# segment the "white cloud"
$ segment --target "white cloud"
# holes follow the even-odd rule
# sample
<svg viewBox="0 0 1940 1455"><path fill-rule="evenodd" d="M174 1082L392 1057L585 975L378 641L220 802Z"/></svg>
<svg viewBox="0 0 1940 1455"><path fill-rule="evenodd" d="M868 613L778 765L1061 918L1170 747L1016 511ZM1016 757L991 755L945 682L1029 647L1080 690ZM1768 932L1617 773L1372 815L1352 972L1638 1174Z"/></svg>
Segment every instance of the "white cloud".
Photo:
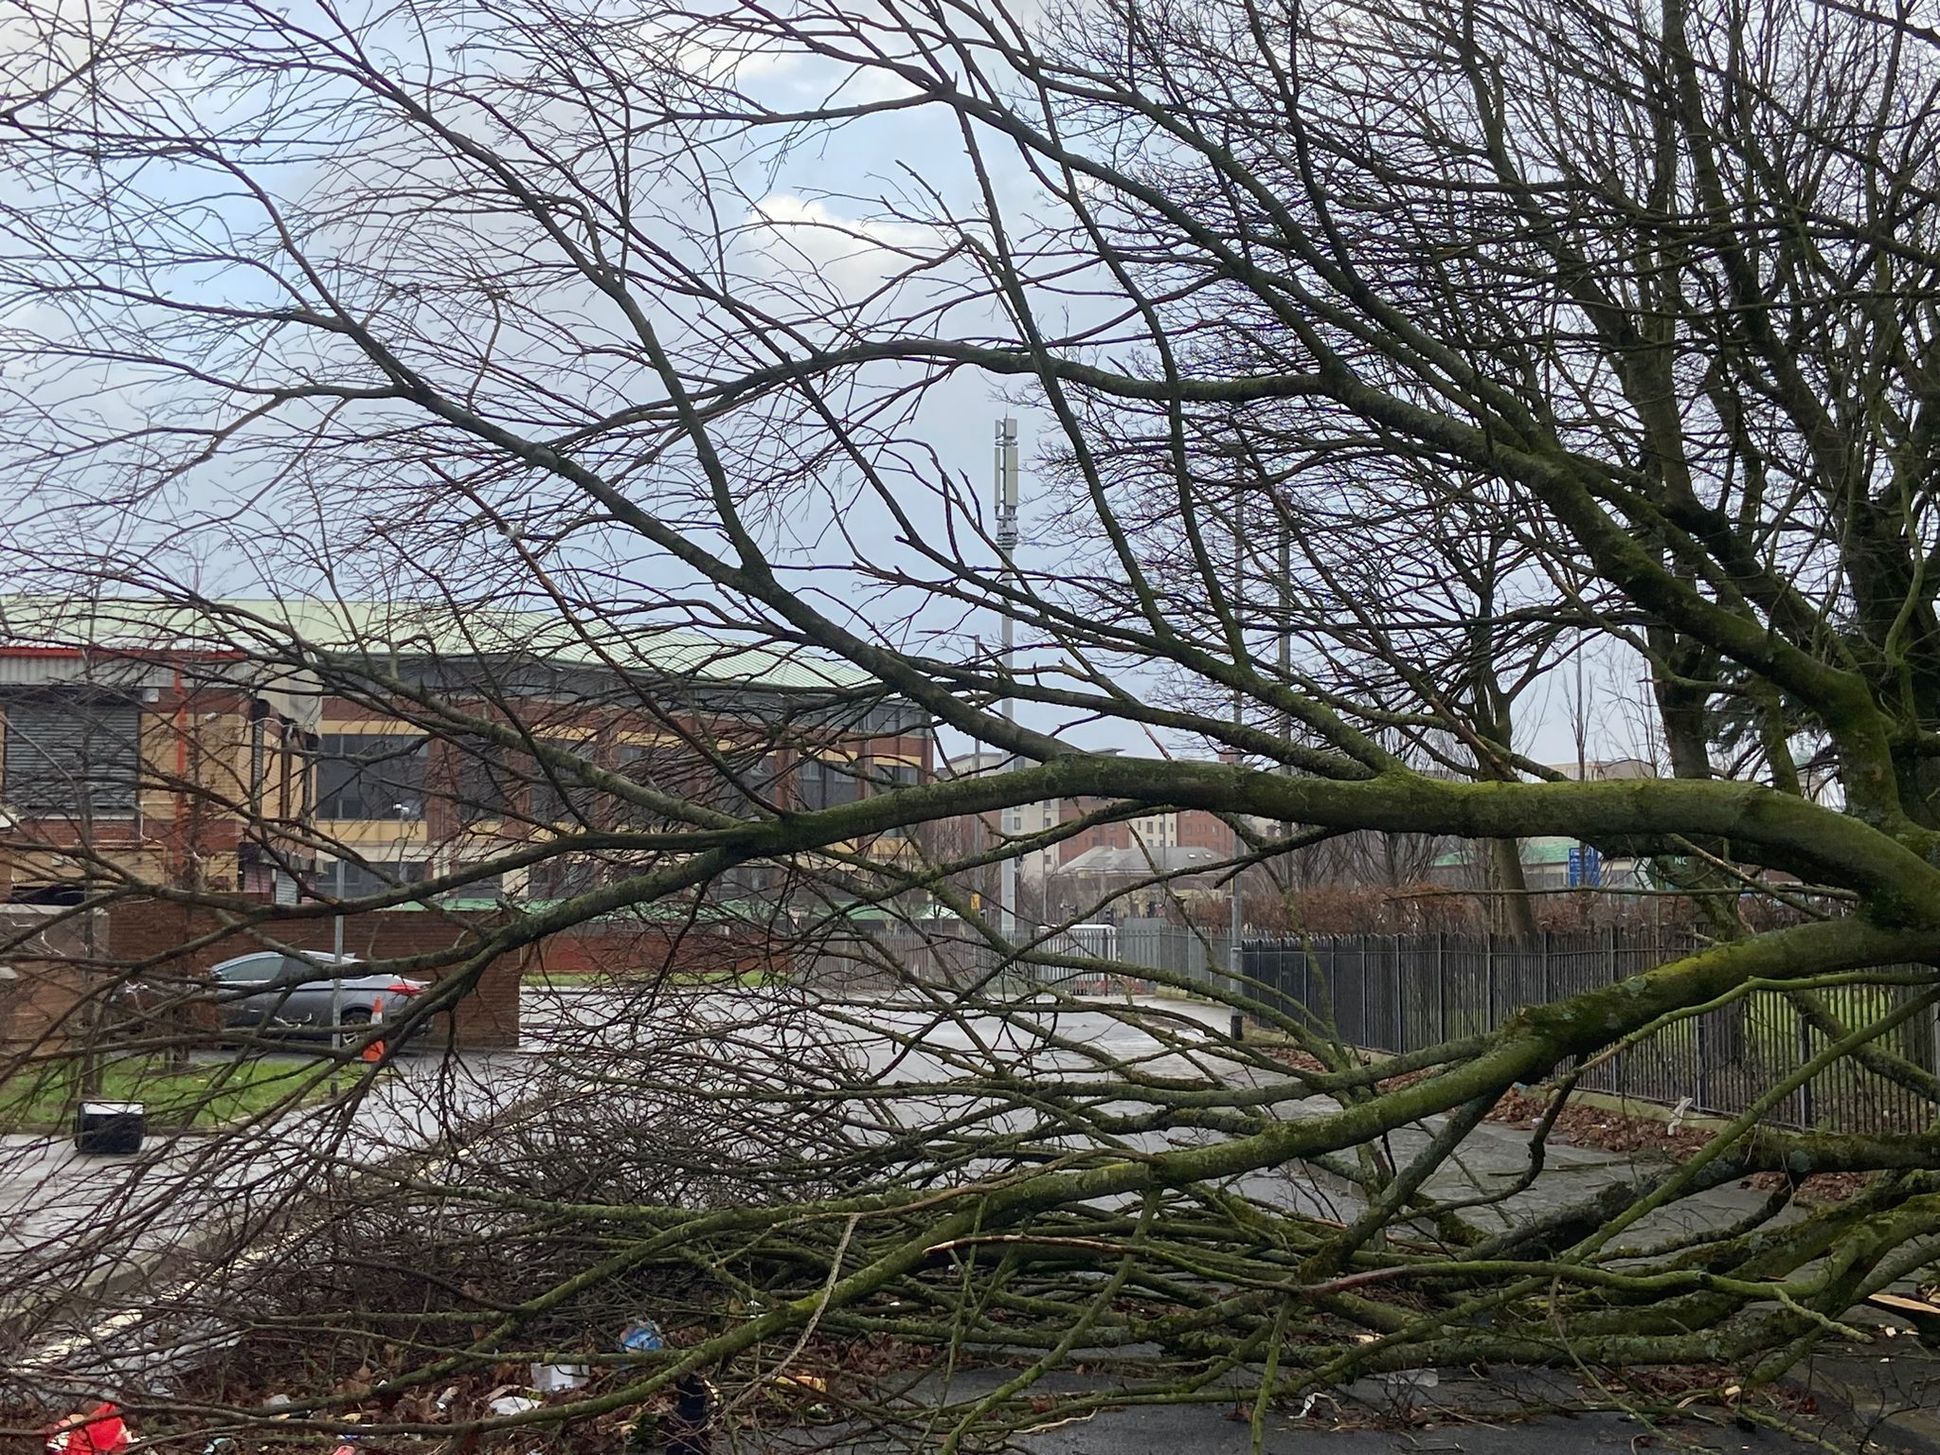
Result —
<svg viewBox="0 0 1940 1455"><path fill-rule="evenodd" d="M840 214L824 201L789 192L770 193L751 206L744 222L743 245L765 262L771 277L814 274L839 296L850 299L862 297L946 251L947 243L939 229L921 222L890 217L851 217Z"/></svg>

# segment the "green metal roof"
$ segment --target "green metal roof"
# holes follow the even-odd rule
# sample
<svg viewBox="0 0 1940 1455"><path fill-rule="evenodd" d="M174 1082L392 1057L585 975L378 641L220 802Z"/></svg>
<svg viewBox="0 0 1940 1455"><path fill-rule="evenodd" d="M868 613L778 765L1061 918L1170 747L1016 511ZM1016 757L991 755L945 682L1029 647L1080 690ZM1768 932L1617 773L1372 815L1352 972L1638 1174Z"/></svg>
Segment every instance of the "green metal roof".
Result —
<svg viewBox="0 0 1940 1455"><path fill-rule="evenodd" d="M581 622L557 613L480 603L432 601L327 601L310 598L229 598L203 605L152 598L17 596L0 599L0 644L18 647L86 647L127 651L269 651L297 643L327 654L433 660L472 657L522 657L557 665L651 673L672 678L808 692L867 688L875 679L844 661L804 648L766 643L747 644L657 622L618 603L602 618Z"/></svg>
<svg viewBox="0 0 1940 1455"><path fill-rule="evenodd" d="M1520 839L1520 859L1525 866L1567 865L1571 851L1580 841L1568 836L1535 836ZM1467 845L1440 856L1433 861L1433 867L1455 867L1473 862L1474 856L1482 851L1481 845Z"/></svg>

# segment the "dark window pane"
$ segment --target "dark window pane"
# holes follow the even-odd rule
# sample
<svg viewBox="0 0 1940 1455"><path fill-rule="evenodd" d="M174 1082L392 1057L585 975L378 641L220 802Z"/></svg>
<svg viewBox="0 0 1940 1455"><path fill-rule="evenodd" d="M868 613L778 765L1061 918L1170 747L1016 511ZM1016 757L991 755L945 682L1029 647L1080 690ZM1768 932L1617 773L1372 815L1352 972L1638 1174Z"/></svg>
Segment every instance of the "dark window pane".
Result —
<svg viewBox="0 0 1940 1455"><path fill-rule="evenodd" d="M615 746L614 763L616 775L667 795L690 800L699 765L693 753L680 747L623 743ZM664 826L672 821L670 817L640 804L616 797L613 818L617 826L641 828Z"/></svg>
<svg viewBox="0 0 1940 1455"><path fill-rule="evenodd" d="M233 963L216 967L215 976L220 982L227 984L242 984L263 982L276 977L280 966L280 956L266 953L245 957Z"/></svg>
<svg viewBox="0 0 1940 1455"><path fill-rule="evenodd" d="M477 877L440 897L457 900L495 900L503 894L503 875L491 874Z"/></svg>
<svg viewBox="0 0 1940 1455"><path fill-rule="evenodd" d="M705 770L709 777L702 799L719 810L750 818L759 816L764 805L774 799L780 775L779 760L774 754L751 756L745 752L726 756L725 766L709 764Z"/></svg>
<svg viewBox="0 0 1940 1455"><path fill-rule="evenodd" d="M773 797L777 759L771 754L753 755L744 751L730 751L717 760L686 743L619 744L614 753L617 772L693 805L745 817L756 817L762 803ZM645 809L621 806L619 820L634 826L662 826L675 821Z"/></svg>
<svg viewBox="0 0 1940 1455"><path fill-rule="evenodd" d="M784 883L783 871L776 865L760 861L753 861L729 867L717 876L708 889L708 897L716 903L746 908L773 903Z"/></svg>
<svg viewBox="0 0 1940 1455"><path fill-rule="evenodd" d="M571 818L582 821L590 820L596 792L584 783L572 760L584 759L592 752L593 744L585 739L536 739L539 746L556 754L566 755L569 761L562 763L533 760L531 772L530 816L536 823L553 823Z"/></svg>
<svg viewBox="0 0 1940 1455"><path fill-rule="evenodd" d="M861 786L856 764L843 760L804 758L797 765L796 778L797 794L802 807L809 810L825 809L856 801L859 797Z"/></svg>
<svg viewBox="0 0 1940 1455"><path fill-rule="evenodd" d="M320 739L316 817L320 819L358 819L403 820L421 817L424 802L427 741L424 737L363 734L323 734Z"/></svg>
<svg viewBox="0 0 1940 1455"><path fill-rule="evenodd" d="M320 871L319 890L335 897L352 898L375 894L405 884L421 882L428 876L428 865L425 861L379 862L367 867L346 860L341 862L341 896L338 889L339 880L335 869L326 865Z"/></svg>
<svg viewBox="0 0 1940 1455"><path fill-rule="evenodd" d="M462 823L501 819L510 811L515 776L506 760L506 754L497 744L475 739L457 738L443 746L444 770L440 776L442 789L451 799L457 820Z"/></svg>
<svg viewBox="0 0 1940 1455"><path fill-rule="evenodd" d="M277 970L277 978L291 984L327 982L332 978L332 970L327 957L313 957L308 961L296 956L283 956ZM342 973L351 974L360 973L354 969Z"/></svg>
<svg viewBox="0 0 1940 1455"><path fill-rule="evenodd" d="M917 785L921 780L921 771L919 765L900 761L877 759L870 759L865 766L864 775L877 791L891 791L897 788Z"/></svg>
<svg viewBox="0 0 1940 1455"><path fill-rule="evenodd" d="M604 865L598 861L560 857L541 861L528 869L527 898L545 900L571 898L591 891L602 884Z"/></svg>
<svg viewBox="0 0 1940 1455"><path fill-rule="evenodd" d="M869 782L871 794L892 792L899 788L917 785L921 780L920 765L892 760L872 759L866 765L865 776ZM887 838L900 839L909 837L909 828L905 825L893 825L879 831Z"/></svg>

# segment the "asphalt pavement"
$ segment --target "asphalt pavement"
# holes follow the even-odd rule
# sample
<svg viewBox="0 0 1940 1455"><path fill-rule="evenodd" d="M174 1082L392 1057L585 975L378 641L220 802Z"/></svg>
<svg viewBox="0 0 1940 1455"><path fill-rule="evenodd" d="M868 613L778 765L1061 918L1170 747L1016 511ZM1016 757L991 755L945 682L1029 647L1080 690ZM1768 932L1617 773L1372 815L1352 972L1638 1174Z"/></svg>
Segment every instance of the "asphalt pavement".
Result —
<svg viewBox="0 0 1940 1455"><path fill-rule="evenodd" d="M674 1055L748 1087L748 1094L805 1075L874 1078L909 1088L883 1114L917 1125L960 1095L939 1088L967 1068L995 1064L1078 1078L1129 1064L1152 1076L1210 1075L1241 1080L1257 1074L1232 1058L1224 1007L1173 999L1045 1009L1009 1018L958 1015L952 1007L860 1002L821 1004L761 991L670 993L650 1002L614 991L536 989L525 995L523 1044L515 1051L406 1056L355 1109L304 1108L236 1139L182 1136L128 1162L78 1157L64 1138L10 1138L0 1145L0 1289L38 1277L72 1284L152 1267L174 1249L191 1249L210 1223L299 1198L320 1157L336 1166L372 1165L472 1126L606 1059L650 1067ZM1269 1420L1266 1451L1490 1452L1675 1449L1754 1452L1824 1448L1760 1430L1685 1424L1666 1431L1607 1416L1494 1427L1463 1417L1432 1429L1333 1429L1331 1419ZM1250 1451L1251 1429L1213 1406L1137 1406L1063 1422L1051 1418L1021 1442L1033 1452L1152 1451L1172 1455ZM1640 1172L1637 1159L1556 1146L1532 1187L1487 1217L1522 1218ZM1498 1190L1528 1166L1528 1133L1485 1122L1432 1187L1439 1192ZM1312 1170L1294 1166L1242 1178L1242 1191L1264 1201L1338 1219L1357 1210L1351 1193ZM1734 1220L1762 1197L1729 1187L1686 1202L1679 1222ZM1290 1097L1273 1108L1282 1117L1318 1115L1334 1107L1329 1099ZM1393 1134L1394 1150L1403 1156L1440 1125L1436 1119ZM1150 1150L1209 1136L1187 1130L1135 1139ZM1891 1379L1881 1405L1926 1397ZM122 1295L129 1318L142 1306L139 1275Z"/></svg>
<svg viewBox="0 0 1940 1455"><path fill-rule="evenodd" d="M1716 1455L1826 1455L1827 1446L1814 1439L1762 1429L1704 1425L1690 1420L1655 1425L1622 1415L1591 1414L1520 1422L1458 1422L1427 1428L1402 1430L1325 1428L1282 1419L1269 1420L1262 1450L1268 1455L1572 1455L1578 1451L1630 1455L1712 1452ZM1161 1405L1106 1411L1081 1422L1053 1426L1021 1436L1015 1447L1034 1455L1252 1455L1251 1424L1196 1406ZM871 1447L855 1444L844 1455L863 1455Z"/></svg>
<svg viewBox="0 0 1940 1455"><path fill-rule="evenodd" d="M1822 1413L1781 1412L1776 1406L1760 1406L1760 1421L1735 1420L1716 1408L1693 1408L1668 1419L1609 1410L1522 1418L1518 1412L1546 1404L1560 1409L1612 1396L1611 1390L1591 1391L1560 1372L1515 1371L1515 1386L1463 1373L1429 1385L1405 1375L1357 1382L1342 1391L1267 1411L1262 1421L1263 1455L1574 1455L1578 1451L1631 1455L1789 1455L1835 1451L1864 1455L1932 1454L1888 1439L1867 1443L1864 1431ZM1038 1388L1052 1391L1034 1425L1013 1437L1010 1448L1032 1455L1252 1455L1254 1431L1251 1406L1239 1407L1226 1400L1122 1406L1074 1415L1063 1412L1061 1400L1100 1390L1098 1381L1068 1374L1050 1376ZM889 1455L891 1449L936 1448L952 1428L923 1409L925 1394L940 1407L941 1379L931 1379L911 1392L917 1411L899 1434L901 1447L886 1439L810 1439L807 1432L783 1432L764 1448L777 1453L812 1447L829 1455ZM1007 1377L1009 1370L970 1370L952 1376L947 1392L960 1408Z"/></svg>

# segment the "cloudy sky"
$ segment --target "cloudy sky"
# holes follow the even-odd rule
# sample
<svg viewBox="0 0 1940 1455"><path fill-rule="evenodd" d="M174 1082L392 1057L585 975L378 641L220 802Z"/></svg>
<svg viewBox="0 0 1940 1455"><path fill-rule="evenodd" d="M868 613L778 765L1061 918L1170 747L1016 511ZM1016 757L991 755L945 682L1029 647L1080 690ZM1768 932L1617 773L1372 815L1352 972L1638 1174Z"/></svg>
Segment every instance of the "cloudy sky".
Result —
<svg viewBox="0 0 1940 1455"><path fill-rule="evenodd" d="M344 415L298 405L281 431L256 424L168 460L152 439L127 443L132 425L161 423L189 434L237 414L237 396L207 382L302 369L285 332L252 323L194 334L175 320L177 304L262 311L293 281L235 266L220 244L283 205L328 216L303 242L351 295L383 278L385 307L446 371L475 359L474 389L510 417L621 409L635 396L642 372L576 353L590 335L619 334L623 322L589 289L555 279L500 315L487 276L472 274L464 298L440 296L465 248L518 277L522 237L470 218L456 242L449 210L435 222L333 206L362 187L423 181L421 153L339 109L327 74L291 83L267 65L244 81L172 57L166 65L96 66L96 99L149 126L224 135L237 173L184 158L100 165L102 207L76 205L82 174L14 166L0 195L15 223L0 375L16 414L45 422L10 463L35 485L33 508L15 519L15 544L37 563L68 565L113 551L130 572L189 579L208 592L409 589L414 573L486 581L502 544L455 509L408 530L426 481L406 450L330 445L328 470L293 466L292 440L308 427L324 439ZM794 324L807 343L818 312L876 326L901 315L968 338L1011 331L966 266L945 256L956 236L989 237L984 186L1013 239L1057 209L1002 144L983 136L981 182L957 120L935 107L893 109L833 128L775 126L724 133L684 156L643 141L625 173L641 209L628 220L700 276L711 251L736 298ZM1034 465L1056 437L1025 392L966 369L903 397L913 377L884 364L865 373L858 396L883 435L876 458L904 522L837 461L781 491L749 520L778 565L839 620L938 652L970 653L997 636L995 616L921 592L925 563L910 538L952 539L965 563L995 566L985 542L995 419L1019 418L1024 462L1022 569L1052 581L1073 570L1077 545L1045 527L1052 510ZM899 84L879 73L698 28L681 35L601 32L611 9L587 9L589 51L696 75L776 114L898 100ZM10 7L0 21L0 79L13 99L42 92L164 15L160 31L179 47L250 20L244 6L213 5L186 20L166 8L60 3ZM414 47L401 10L370 6L355 27L377 70L399 78L496 78L529 59L511 23L525 8L421 11L502 49L493 57ZM549 546L551 566L690 606L695 578L661 552L628 553L611 532L580 530ZM1588 665L1590 756L1647 751L1636 664L1608 655ZM1527 752L1551 762L1574 758L1574 674L1542 683L1523 707ZM700 301L638 288L669 337L702 346L733 333ZM1117 306L1071 285L1034 296L1044 326L1070 332L1101 322ZM483 487L501 517L556 525L561 503L519 478ZM84 273L96 245L118 261L92 275L125 291L79 298L30 286L67 258ZM562 138L589 123L552 94L512 120L529 136ZM850 560L909 571L913 581L860 592L836 566ZM1118 726L1071 725L1079 741L1145 751L1161 747ZM460 88L444 107L463 127L495 125ZM662 509L669 473L648 464L631 484ZM264 117L275 117L276 147L232 141ZM758 476L768 442L750 437L739 467ZM145 347L190 360L202 370L160 367ZM102 339L125 323L143 347ZM607 137L626 131L610 114L593 119ZM297 5L288 24L326 25ZM329 375L326 341L313 374Z"/></svg>

